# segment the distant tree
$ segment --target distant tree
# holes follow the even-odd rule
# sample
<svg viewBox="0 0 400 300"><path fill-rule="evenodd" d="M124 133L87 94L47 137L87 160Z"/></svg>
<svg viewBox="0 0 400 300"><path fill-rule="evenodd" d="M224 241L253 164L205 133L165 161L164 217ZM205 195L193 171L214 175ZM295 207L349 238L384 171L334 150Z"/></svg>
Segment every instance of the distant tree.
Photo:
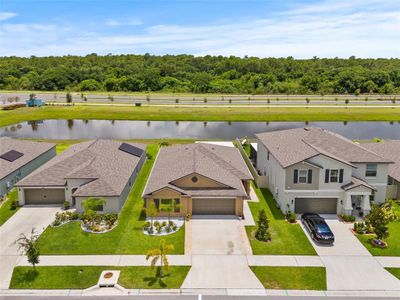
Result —
<svg viewBox="0 0 400 300"><path fill-rule="evenodd" d="M72 103L72 96L70 92L67 92L66 97L66 102L68 103Z"/></svg>

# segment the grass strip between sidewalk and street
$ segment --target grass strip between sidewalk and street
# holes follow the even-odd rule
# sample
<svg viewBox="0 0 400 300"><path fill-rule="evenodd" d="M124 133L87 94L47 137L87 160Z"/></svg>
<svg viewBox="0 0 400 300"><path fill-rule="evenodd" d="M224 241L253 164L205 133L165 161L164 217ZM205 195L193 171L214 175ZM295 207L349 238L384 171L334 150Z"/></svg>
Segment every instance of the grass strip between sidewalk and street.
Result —
<svg viewBox="0 0 400 300"><path fill-rule="evenodd" d="M274 289L297 290L327 290L326 275L326 270L322 267L286 267L254 266L250 268L266 289Z"/></svg>
<svg viewBox="0 0 400 300"><path fill-rule="evenodd" d="M10 289L85 289L96 285L103 270L119 270L121 271L118 283L125 288L130 289L171 289L180 288L191 266L170 266L168 271L163 270L163 276L159 277L159 267L153 269L149 266L132 266L126 267L104 266L37 266L35 272L32 267L15 267L13 273L10 285Z"/></svg>

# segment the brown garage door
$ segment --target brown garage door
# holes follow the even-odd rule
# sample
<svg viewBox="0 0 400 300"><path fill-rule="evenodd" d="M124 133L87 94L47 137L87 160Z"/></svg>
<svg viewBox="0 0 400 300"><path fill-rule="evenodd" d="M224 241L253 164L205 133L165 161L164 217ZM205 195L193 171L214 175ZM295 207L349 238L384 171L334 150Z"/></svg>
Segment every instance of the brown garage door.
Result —
<svg viewBox="0 0 400 300"><path fill-rule="evenodd" d="M194 198L192 202L192 214L195 215L235 215L235 199L233 198Z"/></svg>
<svg viewBox="0 0 400 300"><path fill-rule="evenodd" d="M299 214L309 212L309 213L330 214L336 214L337 208L337 198L296 198L295 201L295 213Z"/></svg>
<svg viewBox="0 0 400 300"><path fill-rule="evenodd" d="M62 204L65 200L65 190L63 189L25 189L25 203L28 204Z"/></svg>

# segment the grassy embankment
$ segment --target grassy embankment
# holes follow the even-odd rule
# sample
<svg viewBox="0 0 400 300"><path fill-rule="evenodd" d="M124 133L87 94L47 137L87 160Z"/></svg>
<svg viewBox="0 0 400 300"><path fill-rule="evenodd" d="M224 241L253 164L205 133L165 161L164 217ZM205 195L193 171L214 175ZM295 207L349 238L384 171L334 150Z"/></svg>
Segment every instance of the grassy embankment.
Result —
<svg viewBox="0 0 400 300"><path fill-rule="evenodd" d="M22 108L10 111L0 111L0 126L4 126L30 120L63 119L93 119L116 120L162 120L185 121L400 121L400 108L359 108L354 107L344 108L324 108L308 107L285 108L279 107L267 108L253 107L245 108L241 107L237 108L224 106L215 108L205 107L165 107L147 106L143 107L121 106L113 106L50 106L38 108Z"/></svg>

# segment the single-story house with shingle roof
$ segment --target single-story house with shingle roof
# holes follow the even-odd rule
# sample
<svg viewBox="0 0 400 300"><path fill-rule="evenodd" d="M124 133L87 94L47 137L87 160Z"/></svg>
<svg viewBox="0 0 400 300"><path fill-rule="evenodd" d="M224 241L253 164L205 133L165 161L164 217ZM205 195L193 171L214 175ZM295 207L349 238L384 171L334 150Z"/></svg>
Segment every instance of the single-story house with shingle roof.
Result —
<svg viewBox="0 0 400 300"><path fill-rule="evenodd" d="M257 169L259 173L267 178L268 186L281 210L285 212L290 211L301 214L306 212L326 214L367 214L370 210L370 203L383 203L386 198L387 179L389 167L393 161L367 148L340 135L321 128L313 127L305 127L257 134Z"/></svg>
<svg viewBox="0 0 400 300"><path fill-rule="evenodd" d="M146 201L146 208L152 201L159 208L159 216L167 215L165 208L173 208L172 216L200 215L243 215L243 199L249 199L250 183L253 178L237 148L201 143L194 144L180 145L161 148L157 157L144 191L143 196Z"/></svg>
<svg viewBox="0 0 400 300"><path fill-rule="evenodd" d="M19 140L2 136L0 139L0 198L13 188L14 184L19 180L25 177L52 158L56 156L56 145L52 143L37 142L24 140Z"/></svg>
<svg viewBox="0 0 400 300"><path fill-rule="evenodd" d="M371 150L380 155L394 162L393 164L389 165L388 174L388 184L386 194L386 198L391 199L400 199L400 140L382 140L384 141L363 143L361 145L366 148Z"/></svg>
<svg viewBox="0 0 400 300"><path fill-rule="evenodd" d="M145 145L134 143L127 143L116 141L99 139L84 142L73 145L56 157L16 184L19 190L19 200L21 205L28 204L61 204L66 200L80 212L84 211L82 201L90 197L103 198L105 203L99 211L116 213L120 211L146 158Z"/></svg>

